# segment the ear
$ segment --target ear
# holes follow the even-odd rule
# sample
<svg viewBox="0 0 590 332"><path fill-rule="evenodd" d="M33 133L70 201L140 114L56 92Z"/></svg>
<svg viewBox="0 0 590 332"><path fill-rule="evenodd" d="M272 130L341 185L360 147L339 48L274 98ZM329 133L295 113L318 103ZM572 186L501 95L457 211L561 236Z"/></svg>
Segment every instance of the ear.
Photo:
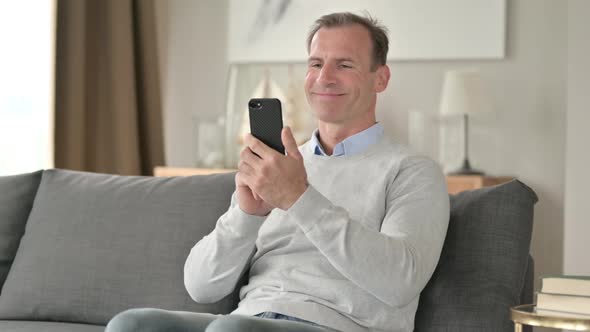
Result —
<svg viewBox="0 0 590 332"><path fill-rule="evenodd" d="M390 70L387 64L378 67L376 71L375 92L379 93L385 90L388 84L390 77Z"/></svg>

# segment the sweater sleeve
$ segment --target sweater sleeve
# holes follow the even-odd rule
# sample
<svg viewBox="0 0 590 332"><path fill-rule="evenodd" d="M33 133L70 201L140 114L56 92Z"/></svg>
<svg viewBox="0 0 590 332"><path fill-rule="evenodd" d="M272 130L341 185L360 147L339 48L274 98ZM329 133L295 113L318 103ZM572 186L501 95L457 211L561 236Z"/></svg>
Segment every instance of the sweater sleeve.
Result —
<svg viewBox="0 0 590 332"><path fill-rule="evenodd" d="M201 239L191 250L184 266L184 281L185 287L193 300L200 303L209 303L216 302L232 292L254 253L258 231L266 217L261 217L249 215L242 211L237 203L236 193L233 193L230 209L218 219L215 229L209 234Z"/></svg>
<svg viewBox="0 0 590 332"><path fill-rule="evenodd" d="M345 208L337 206L310 185L308 189L288 211L292 217L309 239L339 272L358 286L392 307L403 307L416 298L429 280L437 264L445 237L449 218L449 197L447 192L445 179L439 167L430 159L415 157L408 157L402 161L399 171L391 181L386 189L386 211L380 230L373 230L364 226L361 220L353 220Z"/></svg>

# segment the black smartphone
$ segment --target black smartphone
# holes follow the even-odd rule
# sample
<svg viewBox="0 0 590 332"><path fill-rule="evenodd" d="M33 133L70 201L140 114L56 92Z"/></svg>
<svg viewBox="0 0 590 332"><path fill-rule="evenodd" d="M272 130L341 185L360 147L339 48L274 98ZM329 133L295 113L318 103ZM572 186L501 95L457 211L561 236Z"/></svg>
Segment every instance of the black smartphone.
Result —
<svg viewBox="0 0 590 332"><path fill-rule="evenodd" d="M256 98L250 100L248 103L251 134L258 139L270 147L282 154L285 154L285 149L282 143L281 137L281 133L283 126L281 106L280 100L275 98Z"/></svg>

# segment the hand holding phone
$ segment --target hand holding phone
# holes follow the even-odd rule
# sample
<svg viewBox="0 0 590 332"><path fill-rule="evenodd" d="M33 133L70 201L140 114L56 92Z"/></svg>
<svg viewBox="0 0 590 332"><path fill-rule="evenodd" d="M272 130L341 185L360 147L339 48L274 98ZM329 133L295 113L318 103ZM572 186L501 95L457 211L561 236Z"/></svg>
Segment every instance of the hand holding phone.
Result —
<svg viewBox="0 0 590 332"><path fill-rule="evenodd" d="M256 98L249 101L249 115L251 131L251 135L247 135L245 139L247 147L241 153L240 162L238 166L239 171L236 178L240 208L250 214L262 215L271 211L273 207L287 210L306 191L308 186L306 173L303 159L291 130L287 128L283 129L280 100L276 99L264 98ZM275 153L272 149L279 152L284 157L274 158ZM265 146L256 143L261 141Z"/></svg>

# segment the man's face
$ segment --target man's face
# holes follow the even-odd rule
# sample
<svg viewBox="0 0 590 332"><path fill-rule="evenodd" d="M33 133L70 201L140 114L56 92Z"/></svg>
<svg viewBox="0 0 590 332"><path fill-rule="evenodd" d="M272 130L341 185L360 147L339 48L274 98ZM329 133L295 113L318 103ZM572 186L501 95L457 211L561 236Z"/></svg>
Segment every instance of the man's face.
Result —
<svg viewBox="0 0 590 332"><path fill-rule="evenodd" d="M353 125L359 121L374 120L376 93L385 89L389 75L388 66L380 66L376 71L372 71L372 43L368 30L361 25L356 24L348 26L318 29L312 40L310 47L305 88L308 101L313 111L320 121L341 125Z"/></svg>

